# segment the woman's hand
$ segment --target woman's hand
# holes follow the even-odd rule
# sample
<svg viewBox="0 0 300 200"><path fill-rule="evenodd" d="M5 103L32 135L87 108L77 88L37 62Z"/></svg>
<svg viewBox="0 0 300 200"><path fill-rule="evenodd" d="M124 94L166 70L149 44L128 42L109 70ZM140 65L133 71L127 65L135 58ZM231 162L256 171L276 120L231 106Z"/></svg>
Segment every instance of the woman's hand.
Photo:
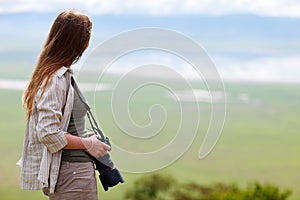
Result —
<svg viewBox="0 0 300 200"><path fill-rule="evenodd" d="M94 157L97 158L101 157L107 154L107 150L108 152L111 148L111 147L104 143L99 140L100 138L100 136L96 135L92 135L91 137L87 138L81 138L82 142L85 147L87 152Z"/></svg>

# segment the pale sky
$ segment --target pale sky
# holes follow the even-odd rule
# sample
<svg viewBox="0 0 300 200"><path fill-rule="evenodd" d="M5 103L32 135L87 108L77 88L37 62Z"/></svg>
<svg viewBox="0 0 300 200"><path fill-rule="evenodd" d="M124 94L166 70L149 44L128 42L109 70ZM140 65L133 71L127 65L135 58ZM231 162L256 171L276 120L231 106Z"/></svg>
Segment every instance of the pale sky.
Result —
<svg viewBox="0 0 300 200"><path fill-rule="evenodd" d="M278 17L300 17L300 0L42 0L0 0L0 13L11 13L35 11L40 12L57 12L66 9L75 9L89 13L100 14L137 14L160 15L193 14L198 14L219 15L241 13L249 13L258 15Z"/></svg>

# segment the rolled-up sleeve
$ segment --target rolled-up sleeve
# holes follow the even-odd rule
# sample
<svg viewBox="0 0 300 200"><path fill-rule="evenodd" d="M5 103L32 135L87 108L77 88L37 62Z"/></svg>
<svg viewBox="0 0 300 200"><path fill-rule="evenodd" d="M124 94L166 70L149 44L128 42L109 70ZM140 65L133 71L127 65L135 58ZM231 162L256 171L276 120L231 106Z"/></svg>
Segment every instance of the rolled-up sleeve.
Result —
<svg viewBox="0 0 300 200"><path fill-rule="evenodd" d="M61 125L63 109L66 101L67 89L67 82L65 76L59 77L54 75L49 85L41 96L37 94L36 102L36 106L38 115L37 122L37 134L40 142L44 144L51 153L55 153L63 148L67 144L67 140L65 136L66 132L61 129ZM37 93L39 94L42 92L40 91Z"/></svg>

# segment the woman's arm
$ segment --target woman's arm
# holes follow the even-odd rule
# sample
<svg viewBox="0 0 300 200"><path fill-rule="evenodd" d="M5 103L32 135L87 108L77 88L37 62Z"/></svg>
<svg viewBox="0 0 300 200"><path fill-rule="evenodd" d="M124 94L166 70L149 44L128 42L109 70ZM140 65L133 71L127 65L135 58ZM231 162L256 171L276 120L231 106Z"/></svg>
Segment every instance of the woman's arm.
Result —
<svg viewBox="0 0 300 200"><path fill-rule="evenodd" d="M67 81L64 76L60 77L54 74L52 79L50 80L51 82L45 90L43 94L41 94L41 90L40 88L35 99L36 107L36 112L38 113L36 129L38 138L40 142L44 144L51 153L55 153L60 150L65 146L66 146L68 142L65 136L66 132L61 129L62 113L63 108L66 102L67 86Z"/></svg>
<svg viewBox="0 0 300 200"><path fill-rule="evenodd" d="M83 138L71 135L72 134L67 134L65 135L68 142L64 149L83 149L90 153L93 156L97 158L104 156L110 148L111 147L107 145L99 140L97 135L94 135L88 138Z"/></svg>

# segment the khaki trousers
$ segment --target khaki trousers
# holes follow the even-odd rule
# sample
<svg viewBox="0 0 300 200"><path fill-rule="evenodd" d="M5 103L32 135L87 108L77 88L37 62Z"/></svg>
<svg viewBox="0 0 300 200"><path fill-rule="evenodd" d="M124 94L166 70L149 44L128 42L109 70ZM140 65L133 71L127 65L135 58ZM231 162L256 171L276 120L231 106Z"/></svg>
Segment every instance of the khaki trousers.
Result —
<svg viewBox="0 0 300 200"><path fill-rule="evenodd" d="M54 194L49 194L49 200L98 200L97 193L97 182L96 182L94 166L92 162L70 162L62 161L60 169L59 175Z"/></svg>

